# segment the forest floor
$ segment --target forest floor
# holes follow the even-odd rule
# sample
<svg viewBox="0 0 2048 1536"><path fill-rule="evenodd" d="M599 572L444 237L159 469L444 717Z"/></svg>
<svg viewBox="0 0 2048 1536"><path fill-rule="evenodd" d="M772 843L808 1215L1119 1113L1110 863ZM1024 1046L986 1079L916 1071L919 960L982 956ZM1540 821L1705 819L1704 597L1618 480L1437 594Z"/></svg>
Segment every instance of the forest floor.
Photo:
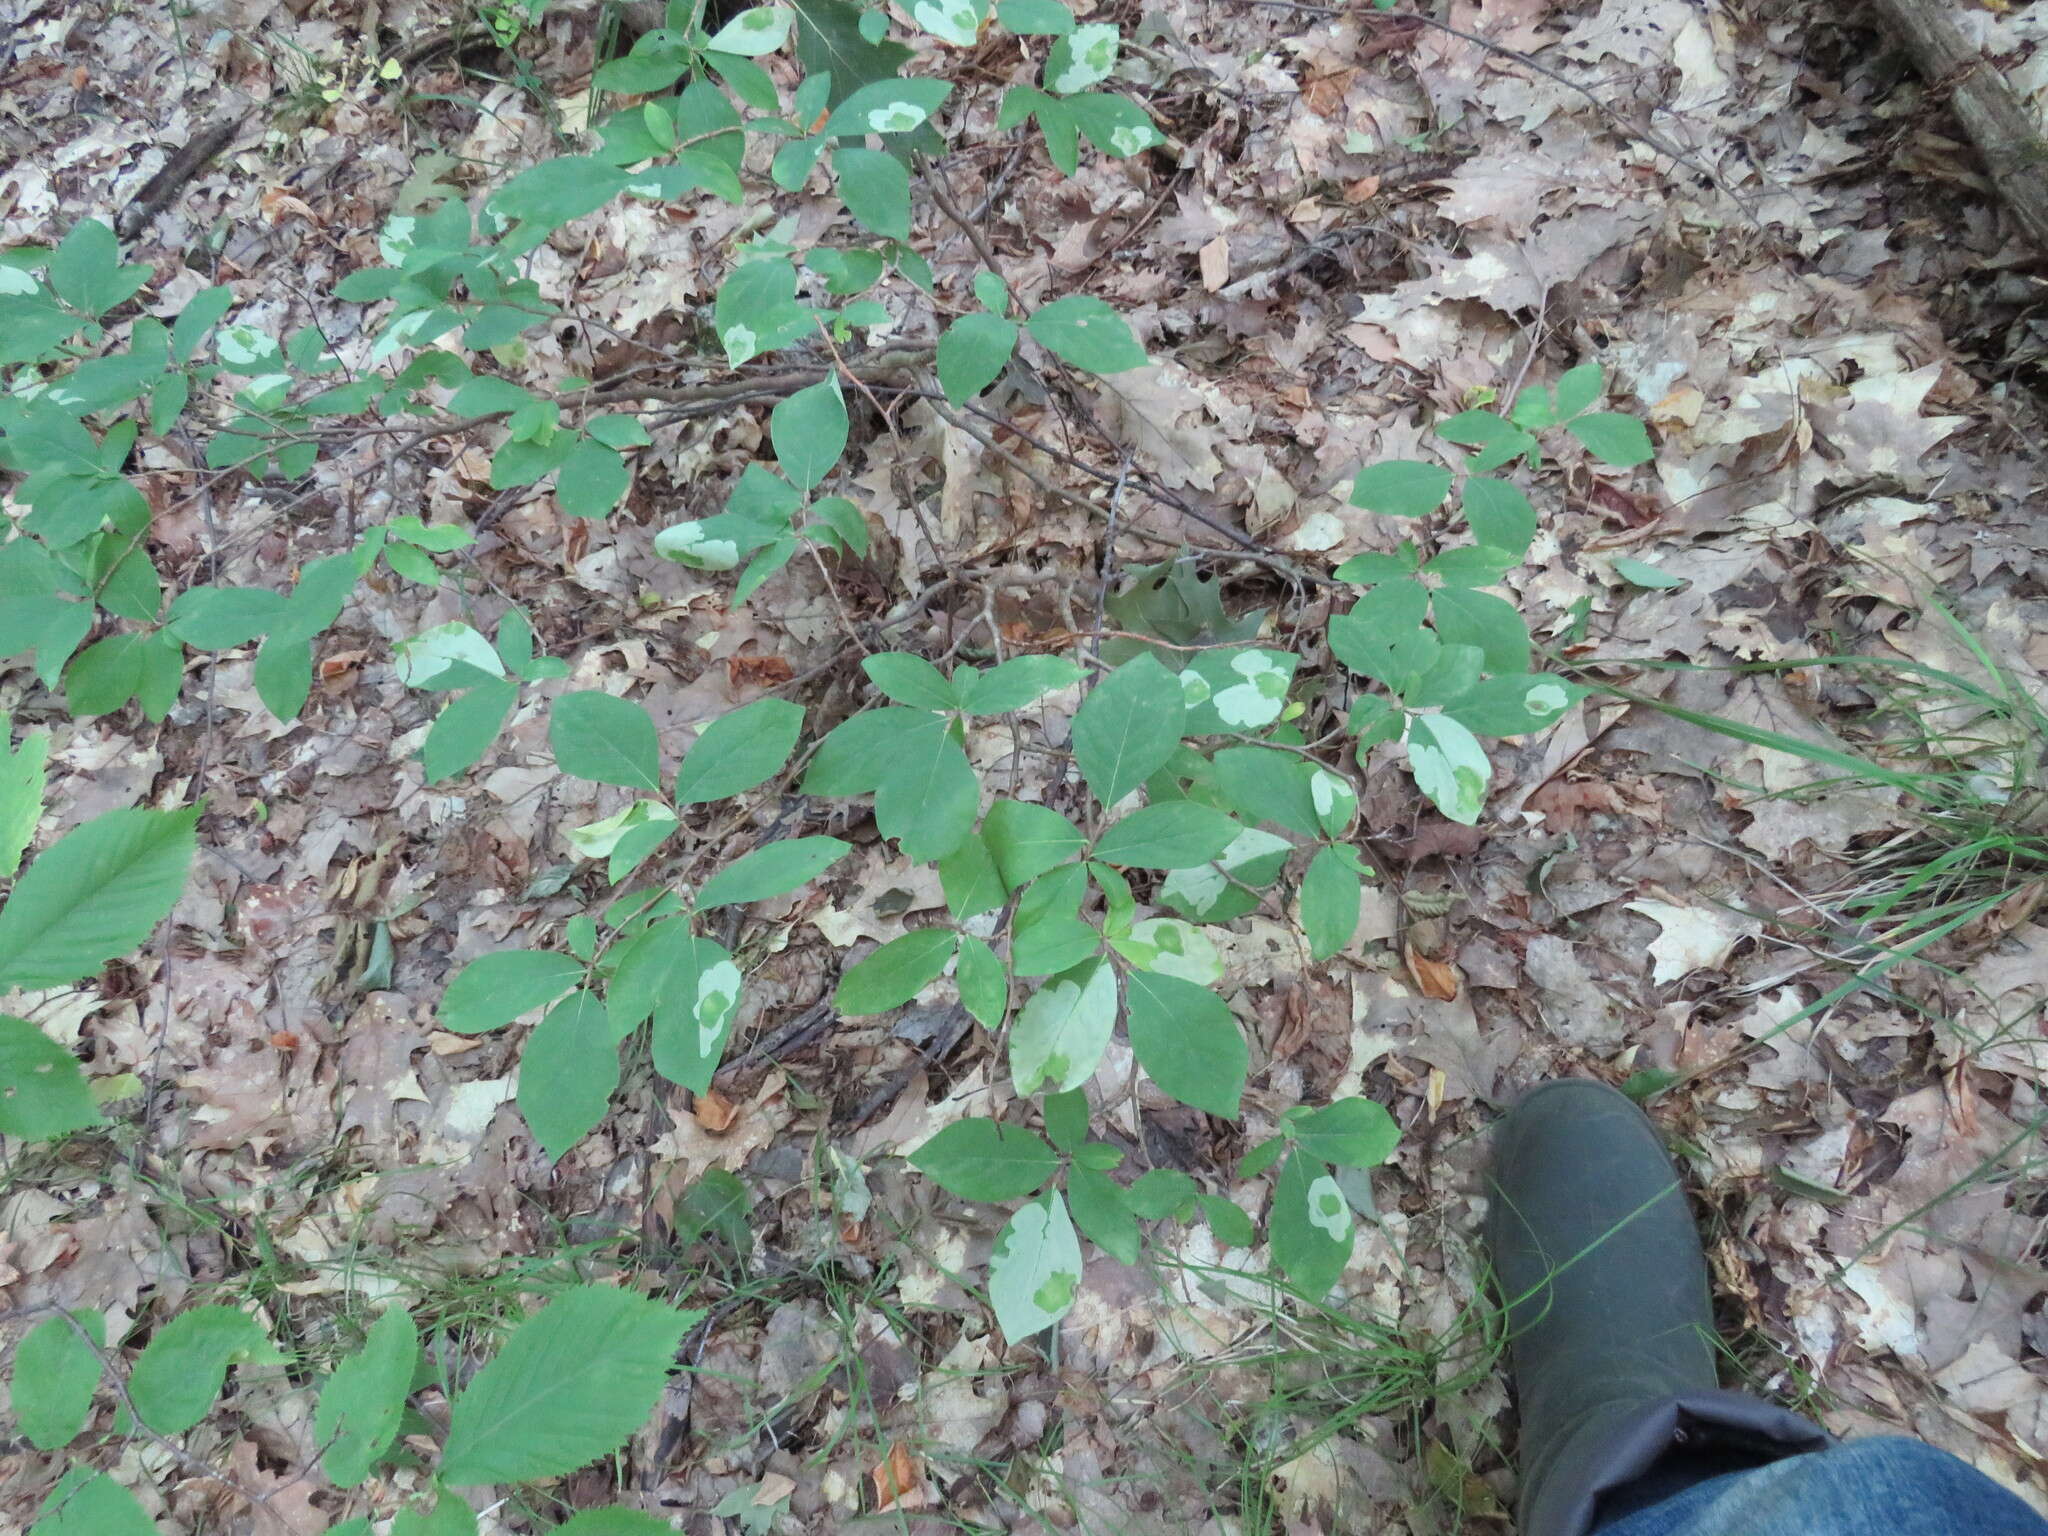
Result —
<svg viewBox="0 0 2048 1536"><path fill-rule="evenodd" d="M1901 906L1872 909L1974 826L2040 842L2043 738L1994 732L1936 673L2048 702L2043 284L1945 108L1874 34L1791 0L1451 0L1441 25L1280 0L1100 7L1131 35L1124 74L1173 147L1059 175L993 112L1019 60L992 43L946 56L984 140L937 167L1013 284L1110 298L1159 364L1103 385L1088 425L1022 397L1011 420L1068 450L1007 461L925 411L863 444L854 480L888 537L829 592L801 560L736 608L730 583L656 558L657 528L716 506L767 419L747 403L664 427L626 504L606 523L564 518L544 491L496 496L474 444L336 441L305 488L216 482L197 498L186 444L143 439L159 560L260 583L393 511L477 521L467 586L368 585L322 644L311 705L283 726L257 703L246 656L215 666L203 708L69 720L17 661L0 698L54 732L48 837L115 806L208 802L198 865L165 943L67 998L16 1000L106 1079L135 1073L140 1155L12 1151L0 1177L0 1299L97 1307L118 1324L228 1294L316 1358L371 1299L402 1294L425 1326L495 1329L566 1278L661 1262L721 1275L694 1374L629 1456L555 1486L551 1515L625 1492L698 1532L740 1528L713 1508L750 1489L749 1530L1510 1531L1513 1431L1475 1251L1486 1128L1524 1086L1557 1074L1676 1074L1652 1107L1698 1184L1735 1378L1808 1409L1838 1432L1918 1434L2048 1505L2048 1178L2043 1171L2048 869L2010 858L1989 911L1901 961ZM907 1177L895 1158L1000 1085L999 1059L923 1014L835 1023L824 1013L846 946L895 937L944 904L935 874L906 871L852 810L833 828L861 846L819 889L750 913L750 992L718 1090L693 1102L640 1066L602 1127L552 1167L515 1114L511 1045L436 1028L436 1001L464 961L555 927L586 903L562 829L623 803L547 768L540 714L524 710L469 780L427 788L417 758L428 705L394 676L390 641L509 597L583 687L624 672L672 747L704 721L777 687L828 722L854 709L860 680L834 602L869 623L918 593L919 512L957 579L896 642L938 656L986 611L1011 646L1042 649L1085 627L1105 560L1100 519L1037 483L1101 495L1076 465L1138 464L1207 519L1131 497L1108 568L1210 547L1224 603L1312 650L1332 599L1237 551L1210 523L1316 570L1393 540L1342 494L1359 464L1414 456L1428 420L1594 358L1657 437L1655 465L1627 473L1551 463L1534 480L1542 532L1508 583L1544 644L1651 702L1593 694L1545 734L1501 747L1479 827L1439 819L1391 760L1367 763L1363 812L1381 875L1350 947L1316 966L1269 915L1236 922L1226 990L1253 1037L1249 1120L1356 1091L1388 1105L1405 1135L1335 1310L1280 1312L1197 1232L1147 1270L1095 1259L1054 1345L1000 1346L969 1288L999 1219ZM175 147L227 109L251 109L232 141L134 240L155 314L225 281L251 312L358 343L363 309L327 297L420 183L484 184L573 140L586 107L599 9L551 5L512 41L406 52L458 16L427 2L0 0L0 247L116 217ZM747 206L675 221L639 204L598 213L534 255L543 290L577 316L530 342L539 366L607 378L641 347L686 347ZM269 1497L258 1511L140 1442L123 1453L165 1531L321 1532L341 1507L316 1475L306 1388L232 1396L193 1450ZM1767 732L1893 765L1963 729L1946 817L1931 821L1892 784L1767 745ZM1142 1127L1157 1160L1222 1181L1248 1140L1176 1108ZM2024 83L2048 85L2048 6L1968 13ZM0 1439L0 1531L48 1491L55 1463ZM966 234L921 199L914 240L947 284L977 261ZM692 1193L708 1169L735 1174L749 1207L706 1211ZM1758 667L1822 654L1876 658L1866 667ZM1700 729L1670 705L1752 729L1747 740ZM1861 971L1869 984L1782 1028ZM507 1504L482 1529L534 1529Z"/></svg>

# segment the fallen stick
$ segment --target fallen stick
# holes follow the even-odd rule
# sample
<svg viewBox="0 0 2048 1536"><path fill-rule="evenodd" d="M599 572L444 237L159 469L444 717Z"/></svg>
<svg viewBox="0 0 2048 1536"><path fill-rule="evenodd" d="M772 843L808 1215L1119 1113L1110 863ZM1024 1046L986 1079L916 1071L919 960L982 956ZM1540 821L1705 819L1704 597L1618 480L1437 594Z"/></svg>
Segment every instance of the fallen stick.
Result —
<svg viewBox="0 0 2048 1536"><path fill-rule="evenodd" d="M1993 183L2034 243L2048 251L2048 143L2039 124L1993 63L1968 41L1952 14L1951 0L1873 0L1873 8L1933 90L1947 95L1962 126L1977 147Z"/></svg>

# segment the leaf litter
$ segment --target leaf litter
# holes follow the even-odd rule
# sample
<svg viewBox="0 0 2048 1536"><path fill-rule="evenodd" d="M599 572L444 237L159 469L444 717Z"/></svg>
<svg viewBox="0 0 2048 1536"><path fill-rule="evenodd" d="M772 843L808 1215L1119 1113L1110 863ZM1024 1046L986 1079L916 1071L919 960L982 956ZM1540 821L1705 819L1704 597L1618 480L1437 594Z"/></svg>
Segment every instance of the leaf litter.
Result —
<svg viewBox="0 0 2048 1536"><path fill-rule="evenodd" d="M1116 302L1157 364L1096 382L1088 476L1051 449L1070 426L1023 390L998 403L1020 435L992 440L919 405L868 445L857 478L890 542L847 593L878 615L916 599L899 642L945 654L983 601L1007 645L1058 649L1086 629L1104 507L1122 455L1178 499L1123 511L1116 565L1207 548L1235 612L1266 606L1280 634L1315 623L1320 597L1237 555L1246 540L1310 563L1393 549L1399 530L1336 495L1361 463L1419 456L1427 422L1599 356L1660 439L1651 471L1623 474L1571 455L1535 479L1539 541L1508 581L1541 635L1579 655L1639 658L1626 686L1668 704L1813 743L1853 746L1878 701L1852 677L1729 672L1838 648L1955 666L1936 591L2029 694L2048 698L2042 561L2027 500L2042 478L2028 261L1933 101L1886 72L1870 38L1792 7L1452 2L1442 27L1305 5L1168 6L1123 68L1173 137L1173 156L1090 161L1063 181L1032 152L945 174L1016 273ZM561 1284L562 1254L782 1277L729 1295L636 1460L644 1508L725 1515L748 1531L828 1529L861 1513L1157 1531L1268 1509L1289 1529L1461 1530L1512 1503L1499 1381L1440 1362L1411 1402L1329 1433L1333 1386L1251 1255L1192 1228L1156 1278L1091 1256L1053 1351L1004 1347L991 1322L1050 1298L969 1293L996 1242L1072 1243L1040 1218L1012 1228L905 1175L899 1156L1014 1093L1004 1064L884 1019L843 1019L729 1063L696 1101L639 1073L596 1133L552 1167L518 1121L510 1045L438 1027L445 978L584 909L568 831L625 810L632 795L545 772L544 709L525 707L465 795L423 784L414 752L426 724L388 660L393 641L475 617L459 592L368 591L319 668L314 725L281 726L259 705L246 664L225 664L204 710L155 732L53 718L51 835L110 807L209 799L214 829L169 942L39 1016L110 1097L146 1107L134 1157L94 1170L17 1165L0 1201L0 1315L49 1303L101 1309L113 1331L224 1295L320 1330L393 1297L431 1312L443 1349L472 1351L519 1311L519 1282ZM1919 1433L2043 1501L2048 1392L2038 1173L2048 932L2021 901L1956 949L1812 1012L1873 949L1836 901L1870 851L1915 829L1896 789L1834 784L1813 760L1592 696L1533 744L1501 748L1488 820L1473 833L1422 817L1389 759L1369 763L1364 811L1386 884L1333 960L1312 962L1287 927L1253 915L1217 935L1224 994L1254 1034L1245 1136L1263 1136L1286 1109L1358 1090L1394 1108L1404 1142L1371 1189L1343 1294L1404 1338L1454 1339L1475 1291L1478 1133L1522 1085L1555 1072L1680 1074L1660 1106L1701 1188L1719 1282L1744 1314L1737 1362L1763 1390L1806 1391L1832 1428ZM597 7L551 6L521 46L534 88L470 77L456 55L427 56L400 92L373 83L366 36L417 37L446 18L403 0L362 18L260 0L106 16L12 0L0 68L8 119L42 148L0 172L0 242L48 241L80 217L110 218L225 97L265 107L140 237L165 316L212 276L256 318L314 318L360 351L359 314L322 298L398 207L544 154L586 114ZM432 475L365 438L325 457L295 501L218 496L206 531L159 507L156 538L253 583L397 509L488 525L478 578L524 605L579 673L539 692L633 694L678 756L697 726L833 659L839 598L801 564L728 614L728 581L658 558L645 486L602 533L538 500L494 501L482 455L455 445ZM718 205L682 224L636 201L532 252L532 277L594 322L534 339L536 381L625 369L634 346L686 335L745 213ZM827 827L864 845L813 894L760 905L744 926L752 982L733 1038L761 1044L831 995L844 961L914 930L945 898L856 825ZM309 1393L257 1368L237 1377L223 1488L137 1441L120 1470L165 1531L325 1529ZM1235 1133L1130 1087L1116 1046L1088 1087L1134 1147L1252 1209L1265 1186L1226 1180ZM767 413L739 407L658 426L647 454L686 503L765 440ZM1023 799L1057 794L994 728L969 749ZM916 237L944 284L979 266L965 238L936 219ZM1971 15L2001 53L2033 46L2040 7ZM9 1510L36 1507L57 1463L9 1451ZM764 795L717 829L734 850L761 839L781 808ZM920 548L970 578L952 593L919 591ZM832 719L854 699L825 672L801 700ZM145 439L140 467L178 482L178 448ZM1222 1491L1249 1457L1271 1505ZM1062 750L1070 702L1027 727Z"/></svg>

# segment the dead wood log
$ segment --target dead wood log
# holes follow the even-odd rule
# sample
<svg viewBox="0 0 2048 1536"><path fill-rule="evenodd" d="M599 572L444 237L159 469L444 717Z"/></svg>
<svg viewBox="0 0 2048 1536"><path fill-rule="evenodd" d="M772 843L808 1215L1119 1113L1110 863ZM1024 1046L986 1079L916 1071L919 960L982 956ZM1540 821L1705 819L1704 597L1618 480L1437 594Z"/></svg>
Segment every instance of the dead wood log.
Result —
<svg viewBox="0 0 2048 1536"><path fill-rule="evenodd" d="M1977 147L1993 183L2034 243L2048 252L2048 143L2035 116L1993 64L1969 41L1954 17L1954 0L1873 0L1873 9L1931 87L1949 98L1959 121Z"/></svg>

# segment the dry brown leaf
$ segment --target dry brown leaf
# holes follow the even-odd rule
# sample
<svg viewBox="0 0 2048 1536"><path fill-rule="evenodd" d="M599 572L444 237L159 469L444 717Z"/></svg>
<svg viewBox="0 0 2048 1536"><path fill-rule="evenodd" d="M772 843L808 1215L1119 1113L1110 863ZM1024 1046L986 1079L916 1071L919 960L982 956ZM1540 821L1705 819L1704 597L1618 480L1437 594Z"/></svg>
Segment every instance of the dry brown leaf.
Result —
<svg viewBox="0 0 2048 1536"><path fill-rule="evenodd" d="M920 1466L902 1441L893 1442L886 1458L872 1469L877 1511L899 1510L913 1512L926 1506Z"/></svg>
<svg viewBox="0 0 2048 1536"><path fill-rule="evenodd" d="M1452 1001L1458 996L1460 983L1458 971L1453 964L1421 954L1411 943L1404 943L1404 959L1410 973L1424 997L1439 1001Z"/></svg>
<svg viewBox="0 0 2048 1536"><path fill-rule="evenodd" d="M740 1113L739 1106L713 1087L697 1095L693 1107L693 1114L698 1124L711 1134L722 1134L731 1128Z"/></svg>

